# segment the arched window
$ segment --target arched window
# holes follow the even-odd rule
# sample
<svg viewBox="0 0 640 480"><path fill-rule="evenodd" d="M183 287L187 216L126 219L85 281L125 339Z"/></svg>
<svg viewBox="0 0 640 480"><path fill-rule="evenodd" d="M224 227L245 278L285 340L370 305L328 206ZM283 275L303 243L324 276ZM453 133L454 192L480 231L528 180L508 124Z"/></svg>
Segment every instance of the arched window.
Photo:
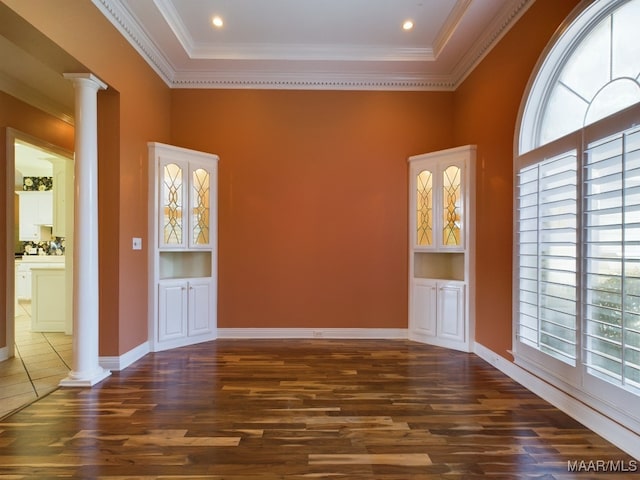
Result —
<svg viewBox="0 0 640 480"><path fill-rule="evenodd" d="M640 17L640 2L626 1L597 1L581 12L544 57L528 96L521 126L519 148L521 154L548 143L640 101L640 46L638 28Z"/></svg>
<svg viewBox="0 0 640 480"><path fill-rule="evenodd" d="M640 0L585 0L575 11L565 28L553 39L535 71L524 99L516 141L515 173L514 352L517 363L636 431L640 429L640 251L640 59Z"/></svg>

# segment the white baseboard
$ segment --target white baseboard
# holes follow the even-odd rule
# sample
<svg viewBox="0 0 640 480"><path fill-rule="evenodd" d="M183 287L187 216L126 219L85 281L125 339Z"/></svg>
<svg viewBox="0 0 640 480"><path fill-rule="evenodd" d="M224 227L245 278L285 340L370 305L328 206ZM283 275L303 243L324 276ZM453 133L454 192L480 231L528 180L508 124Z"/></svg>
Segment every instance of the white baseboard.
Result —
<svg viewBox="0 0 640 480"><path fill-rule="evenodd" d="M312 338L319 339L323 338L328 339L407 339L408 335L407 329L369 328L319 328L315 329L311 328L218 328L218 338L223 339L263 339Z"/></svg>
<svg viewBox="0 0 640 480"><path fill-rule="evenodd" d="M143 357L150 352L149 343L145 342L120 356L107 356L99 357L99 363L102 368L112 371L120 371L125 369L136 361Z"/></svg>
<svg viewBox="0 0 640 480"><path fill-rule="evenodd" d="M518 383L537 395L602 437L609 441L636 459L640 459L640 432L632 431L593 408L527 371L480 344L475 342L474 353Z"/></svg>

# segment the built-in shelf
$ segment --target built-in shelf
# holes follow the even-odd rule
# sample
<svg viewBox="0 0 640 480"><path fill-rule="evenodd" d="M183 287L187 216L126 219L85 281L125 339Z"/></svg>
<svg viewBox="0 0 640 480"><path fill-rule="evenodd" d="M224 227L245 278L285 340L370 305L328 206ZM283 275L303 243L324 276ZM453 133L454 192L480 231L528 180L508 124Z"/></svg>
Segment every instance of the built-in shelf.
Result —
<svg viewBox="0 0 640 480"><path fill-rule="evenodd" d="M212 276L212 251L161 251L159 254L159 280L186 278L203 278Z"/></svg>
<svg viewBox="0 0 640 480"><path fill-rule="evenodd" d="M414 278L425 278L445 280L450 280L465 281L465 262L464 253L442 252L414 252Z"/></svg>

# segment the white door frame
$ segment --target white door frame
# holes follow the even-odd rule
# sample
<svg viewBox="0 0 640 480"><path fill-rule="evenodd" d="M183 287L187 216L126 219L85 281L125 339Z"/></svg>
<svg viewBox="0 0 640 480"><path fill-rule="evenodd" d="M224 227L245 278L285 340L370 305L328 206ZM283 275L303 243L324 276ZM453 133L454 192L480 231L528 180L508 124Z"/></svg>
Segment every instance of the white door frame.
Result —
<svg viewBox="0 0 640 480"><path fill-rule="evenodd" d="M6 274L7 297L6 304L6 336L7 342L5 355L0 355L0 361L15 356L15 257L14 253L15 231L15 222L14 218L15 206L15 141L22 141L44 150L49 151L72 162L74 161L74 153L34 136L7 126L6 131L6 241L6 259L7 263ZM65 300L67 315L65 333L72 334L72 317L71 313L73 294L73 255L69 254L73 251L73 195L67 195L67 199L71 198L71 202L67 201L66 210L67 225L65 235L66 254L65 259ZM66 179L66 192L73 192L73 174ZM72 172L73 168L66 171Z"/></svg>

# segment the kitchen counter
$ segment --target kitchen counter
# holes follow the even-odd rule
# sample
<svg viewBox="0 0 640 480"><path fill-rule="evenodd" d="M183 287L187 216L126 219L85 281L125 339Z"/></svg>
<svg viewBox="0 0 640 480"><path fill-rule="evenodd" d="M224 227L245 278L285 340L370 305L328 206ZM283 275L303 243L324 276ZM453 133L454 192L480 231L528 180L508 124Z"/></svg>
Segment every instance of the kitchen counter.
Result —
<svg viewBox="0 0 640 480"><path fill-rule="evenodd" d="M16 257L16 262L35 263L60 263L64 264L65 258L67 258L63 255L24 255L21 257Z"/></svg>
<svg viewBox="0 0 640 480"><path fill-rule="evenodd" d="M15 259L15 269L16 277L15 281L16 301L23 300L31 300L32 296L32 270L35 268L64 268L66 264L64 255L57 256L39 255L25 255Z"/></svg>

